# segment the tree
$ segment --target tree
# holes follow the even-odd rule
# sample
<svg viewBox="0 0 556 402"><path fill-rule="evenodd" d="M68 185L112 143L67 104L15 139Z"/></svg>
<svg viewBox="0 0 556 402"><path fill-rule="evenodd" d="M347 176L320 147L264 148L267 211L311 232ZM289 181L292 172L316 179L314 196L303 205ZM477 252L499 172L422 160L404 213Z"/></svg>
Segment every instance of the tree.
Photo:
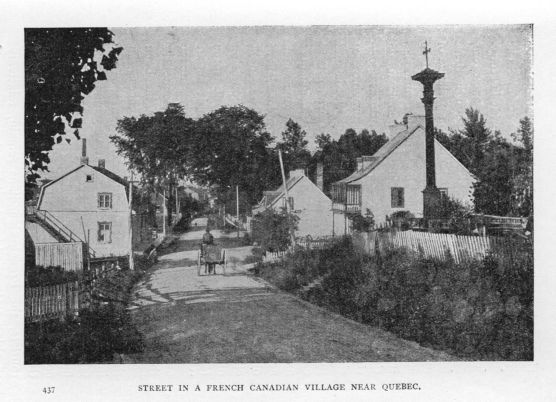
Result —
<svg viewBox="0 0 556 402"><path fill-rule="evenodd" d="M178 180L186 175L187 156L189 151L189 144L194 128L194 120L186 117L182 106L177 103L171 103L164 112L157 112L150 116L142 115L138 118L134 117L124 117L117 122L117 134L109 138L116 145L117 153L123 156L129 169L138 173L145 188L159 192L168 190L169 220L174 203L172 190L177 184Z"/></svg>
<svg viewBox="0 0 556 402"><path fill-rule="evenodd" d="M330 134L321 133L321 134L316 137L315 142L320 151L322 151L326 148L331 145L332 141Z"/></svg>
<svg viewBox="0 0 556 402"><path fill-rule="evenodd" d="M323 164L325 170L324 179L324 186L325 192L329 193L330 185L336 181L345 178L356 170L356 158L365 155L372 155L387 142L387 138L385 134L380 135L373 129L370 133L367 129L363 129L358 135L355 130L350 128L345 131L338 140L331 140L330 134L322 134L317 137L316 141L318 148L316 152L312 156L309 170L310 174L314 175L316 171L316 166L319 162Z"/></svg>
<svg viewBox="0 0 556 402"><path fill-rule="evenodd" d="M290 118L286 124L286 130L282 134L282 141L277 145L277 149L281 150L283 155L285 172L296 169L303 169L307 168L312 155L307 149L308 142L305 138L307 133L301 129L300 125Z"/></svg>
<svg viewBox="0 0 556 402"><path fill-rule="evenodd" d="M461 118L464 124L464 128L457 133L461 136L461 138L456 135L454 140L461 142L461 149L465 149L462 153L466 154L469 160L469 165L472 172L476 174L480 172L484 168L483 164L483 160L485 156L486 147L491 139L491 131L486 126L486 121L483 116L478 110L471 108L467 108L465 111L465 117Z"/></svg>
<svg viewBox="0 0 556 402"><path fill-rule="evenodd" d="M229 107L223 106L216 110L201 117L197 122L190 148L188 164L192 178L200 184L217 185L219 197L224 198L225 193L236 186L243 192L248 195L248 201L251 205L260 199L264 190L278 186L280 182L279 164L275 153L271 151L269 146L273 140L272 136L267 132L263 117L254 110L241 105Z"/></svg>
<svg viewBox="0 0 556 402"><path fill-rule="evenodd" d="M67 129L72 128L75 136L79 139L79 128L81 128L83 114L82 99L95 88L95 81L107 79L106 71L115 68L118 57L123 48L114 45L112 32L105 28L29 28L24 31L25 47L25 155L26 183L33 184L39 176L38 171L47 171L50 160L48 154L55 144L62 142ZM70 137L65 140L70 143Z"/></svg>
<svg viewBox="0 0 556 402"><path fill-rule="evenodd" d="M516 134L512 134L512 137L520 143L522 147L516 147L516 157L517 161L516 172L512 182L512 209L514 213L523 216L531 216L533 212L533 129L531 120L525 116L520 122L520 126Z"/></svg>
<svg viewBox="0 0 556 402"><path fill-rule="evenodd" d="M477 109L467 108L463 119L464 127L460 130L451 130L449 135L439 130L435 132L436 138L465 166L474 174L477 180L473 188L473 193L476 212L497 215L507 215L511 214L528 215L532 208L532 129L530 120L526 117L520 121L520 127L517 133L512 135L514 139L522 143L523 147L516 146L505 139L499 131L492 132L486 125L486 121L481 113Z"/></svg>

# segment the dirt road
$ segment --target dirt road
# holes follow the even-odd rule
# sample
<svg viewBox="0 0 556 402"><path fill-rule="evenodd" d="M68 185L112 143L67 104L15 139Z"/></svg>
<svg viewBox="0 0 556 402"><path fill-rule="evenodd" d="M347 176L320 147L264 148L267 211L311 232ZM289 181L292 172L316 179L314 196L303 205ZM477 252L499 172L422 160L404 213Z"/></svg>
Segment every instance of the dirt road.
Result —
<svg viewBox="0 0 556 402"><path fill-rule="evenodd" d="M275 289L264 281L249 274L240 262L251 252L248 247L232 249L229 254L234 255L226 275L197 276L196 250L187 249L197 244L203 232L198 230L182 235L176 251L161 257L154 270L137 288L130 308L134 322L145 337L146 347L142 354L123 356L123 362L140 363L309 362L388 361L430 361L455 360L451 355L421 347L416 343L403 340L387 332L352 321L312 305ZM217 242L227 235L214 231Z"/></svg>

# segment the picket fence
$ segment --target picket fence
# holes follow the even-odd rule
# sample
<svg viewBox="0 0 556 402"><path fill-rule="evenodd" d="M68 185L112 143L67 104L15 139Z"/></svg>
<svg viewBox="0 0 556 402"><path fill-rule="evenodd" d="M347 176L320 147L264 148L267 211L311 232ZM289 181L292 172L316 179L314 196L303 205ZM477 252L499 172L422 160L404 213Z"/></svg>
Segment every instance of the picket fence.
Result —
<svg viewBox="0 0 556 402"><path fill-rule="evenodd" d="M60 266L66 271L79 271L83 270L84 251L83 242L70 242L68 243L39 243L35 244L35 262L37 266L49 267L52 266Z"/></svg>
<svg viewBox="0 0 556 402"><path fill-rule="evenodd" d="M77 281L67 283L49 286L30 288L25 288L25 322L40 321L50 319L63 317L79 310L79 285Z"/></svg>
<svg viewBox="0 0 556 402"><path fill-rule="evenodd" d="M430 258L446 259L450 254L456 263L471 259L481 259L490 253L500 258L515 258L519 253L524 254L520 251L523 241L517 241L507 237L483 236L466 236L450 234L434 233L411 231L399 231L397 232L386 232L378 233L373 236L369 236L369 243L376 239L375 247L369 246L370 254L373 255L378 247L378 252L382 252L389 247L403 247L421 254L425 257Z"/></svg>
<svg viewBox="0 0 556 402"><path fill-rule="evenodd" d="M269 252L267 251L264 256L263 254L263 258L262 262L264 263L275 262L285 257L289 252L289 249L284 251L273 252Z"/></svg>
<svg viewBox="0 0 556 402"><path fill-rule="evenodd" d="M309 238L301 238L296 240L296 245L304 248L313 249L322 249L328 247L333 241L339 239L331 236L323 236L315 239Z"/></svg>

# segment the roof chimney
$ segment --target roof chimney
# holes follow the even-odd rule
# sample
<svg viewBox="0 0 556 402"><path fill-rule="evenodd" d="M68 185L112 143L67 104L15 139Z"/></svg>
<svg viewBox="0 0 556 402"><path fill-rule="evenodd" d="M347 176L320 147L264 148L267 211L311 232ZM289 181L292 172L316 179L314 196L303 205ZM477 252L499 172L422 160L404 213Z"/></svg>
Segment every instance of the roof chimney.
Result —
<svg viewBox="0 0 556 402"><path fill-rule="evenodd" d="M296 169L289 172L289 176L290 178L295 177L300 177L305 175L304 170L305 169Z"/></svg>
<svg viewBox="0 0 556 402"><path fill-rule="evenodd" d="M363 169L362 158L363 157L357 157L356 160L356 171L359 171Z"/></svg>
<svg viewBox="0 0 556 402"><path fill-rule="evenodd" d="M98 162L98 167L104 169L105 169L105 159L99 159Z"/></svg>
<svg viewBox="0 0 556 402"><path fill-rule="evenodd" d="M86 138L83 138L81 139L82 143L82 152L80 162L81 165L88 165L89 161L88 157L87 157Z"/></svg>

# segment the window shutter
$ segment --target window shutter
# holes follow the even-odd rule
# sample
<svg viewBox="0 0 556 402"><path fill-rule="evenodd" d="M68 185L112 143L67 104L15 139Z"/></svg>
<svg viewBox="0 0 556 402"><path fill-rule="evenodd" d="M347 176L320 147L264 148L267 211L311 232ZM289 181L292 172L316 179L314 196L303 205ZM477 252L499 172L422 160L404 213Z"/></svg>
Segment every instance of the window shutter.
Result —
<svg viewBox="0 0 556 402"><path fill-rule="evenodd" d="M108 194L109 204L109 208L112 209L112 194L110 194L112 193Z"/></svg>
<svg viewBox="0 0 556 402"><path fill-rule="evenodd" d="M397 194L396 188L391 188L391 207L394 208L398 205L396 203L397 201Z"/></svg>
<svg viewBox="0 0 556 402"><path fill-rule="evenodd" d="M99 222L98 224L97 237L97 241L100 242L102 241L101 236L101 225Z"/></svg>

